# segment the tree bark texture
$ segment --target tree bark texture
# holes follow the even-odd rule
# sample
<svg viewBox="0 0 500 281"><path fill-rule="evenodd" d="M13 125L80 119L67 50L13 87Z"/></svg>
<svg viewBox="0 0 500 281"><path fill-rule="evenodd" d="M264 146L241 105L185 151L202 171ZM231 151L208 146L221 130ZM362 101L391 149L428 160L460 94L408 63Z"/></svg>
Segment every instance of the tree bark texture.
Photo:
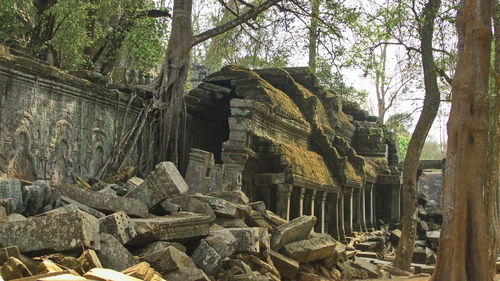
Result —
<svg viewBox="0 0 500 281"><path fill-rule="evenodd" d="M443 220L437 264L431 280L436 281L452 280L457 281L475 280L488 281L494 280L497 251L496 243L498 235L497 197L498 187L498 177L496 186L488 185L489 171L498 170L498 167L488 167L489 100L493 97L488 95L488 87L491 41L491 0L462 0L457 17L457 27L459 38L459 57L452 85L452 106L448 125L448 145L443 200ZM498 154L494 158L498 160Z"/></svg>
<svg viewBox="0 0 500 281"><path fill-rule="evenodd" d="M423 20L420 30L422 61L424 75L425 95L423 109L409 143L407 153L404 164L403 179L403 203L402 234L397 246L394 264L398 268L409 271L413 255L414 243L416 236L416 226L418 214L417 188L416 184L417 180L417 172L422 149L429 131L438 112L440 101L440 94L437 82L437 75L434 64L433 50L432 46L434 25L435 18L441 4L441 0L429 0L426 4L423 10Z"/></svg>
<svg viewBox="0 0 500 281"><path fill-rule="evenodd" d="M310 0L311 4L311 18L309 30L309 58L308 65L310 70L314 73L316 72L317 62L317 43L319 34L318 33L318 20L320 4L320 0Z"/></svg>

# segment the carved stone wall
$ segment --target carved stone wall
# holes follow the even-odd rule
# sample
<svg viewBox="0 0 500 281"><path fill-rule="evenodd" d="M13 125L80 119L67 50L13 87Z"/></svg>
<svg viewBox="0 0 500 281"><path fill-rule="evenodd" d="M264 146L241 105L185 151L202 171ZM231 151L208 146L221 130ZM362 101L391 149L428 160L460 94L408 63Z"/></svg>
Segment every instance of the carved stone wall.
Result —
<svg viewBox="0 0 500 281"><path fill-rule="evenodd" d="M71 183L77 175L87 179L95 175L111 153L123 122L125 123L124 132L132 124L140 109L132 105L125 121L123 117L127 108L128 94L108 91L89 82L69 75L57 69L34 62L28 59L14 56L0 50L0 173L28 180L41 179L50 179L54 183ZM128 160L131 165L137 166L139 157L137 148Z"/></svg>

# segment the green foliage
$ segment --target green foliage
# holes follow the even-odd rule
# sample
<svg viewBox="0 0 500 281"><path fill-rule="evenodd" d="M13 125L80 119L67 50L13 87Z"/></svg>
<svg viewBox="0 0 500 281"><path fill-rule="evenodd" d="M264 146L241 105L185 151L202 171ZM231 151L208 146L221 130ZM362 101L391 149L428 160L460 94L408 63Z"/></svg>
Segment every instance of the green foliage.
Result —
<svg viewBox="0 0 500 281"><path fill-rule="evenodd" d="M407 151L411 137L411 135L407 134L396 134L396 139L398 144L399 150L399 159L404 160L406 156L407 152Z"/></svg>
<svg viewBox="0 0 500 281"><path fill-rule="evenodd" d="M444 156L442 150L441 144L435 141L431 140L427 140L424 145L420 156L420 160L440 160L444 158Z"/></svg>
<svg viewBox="0 0 500 281"><path fill-rule="evenodd" d="M26 16L34 12L33 11L32 1L26 0L2 0L0 7L0 44L10 44L13 39L23 40L26 32L26 27L29 23L30 19Z"/></svg>

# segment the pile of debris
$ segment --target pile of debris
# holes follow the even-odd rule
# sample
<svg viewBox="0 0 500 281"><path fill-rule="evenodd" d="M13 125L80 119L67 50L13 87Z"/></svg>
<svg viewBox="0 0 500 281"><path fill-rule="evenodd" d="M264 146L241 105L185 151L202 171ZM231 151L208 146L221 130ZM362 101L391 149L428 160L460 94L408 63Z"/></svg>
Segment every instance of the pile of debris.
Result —
<svg viewBox="0 0 500 281"><path fill-rule="evenodd" d="M48 181L22 182L16 179L0 179L0 247L0 280L133 280L163 280L176 281L199 280L347 280L355 278L369 278L411 274L398 271L386 265L375 265L367 259L355 255L354 249L334 240L330 235L314 233L313 228L316 222L315 216L303 216L287 221L268 210L262 201L249 203L248 197L241 191L230 191L205 195L199 194L187 195L188 186L172 162L162 162L143 180L133 176L133 169L122 169L112 183L98 182L92 186L79 177L76 185L54 186ZM372 240L357 243L357 247Z"/></svg>

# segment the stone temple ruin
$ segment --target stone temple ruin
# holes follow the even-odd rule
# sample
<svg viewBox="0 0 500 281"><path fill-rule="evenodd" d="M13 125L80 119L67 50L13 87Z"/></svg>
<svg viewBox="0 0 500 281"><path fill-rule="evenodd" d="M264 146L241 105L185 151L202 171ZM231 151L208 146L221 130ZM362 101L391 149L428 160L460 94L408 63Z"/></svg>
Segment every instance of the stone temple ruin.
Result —
<svg viewBox="0 0 500 281"><path fill-rule="evenodd" d="M321 87L316 77L305 68L266 69L252 71L232 66L210 75L195 89L186 96L189 116L188 131L190 151L186 177L192 193L198 192L203 193L242 189L252 201L264 201L267 207L284 218L291 219L304 215L318 216L316 231L331 234L342 241L354 231L360 232L374 229L378 222L398 222L400 217L400 200L401 174L397 167L398 162L397 147L390 134L377 124L376 119L352 104L344 105L336 94Z"/></svg>
<svg viewBox="0 0 500 281"><path fill-rule="evenodd" d="M186 95L187 115L186 164L178 169L170 162L155 163L155 122L153 118L147 120L134 148L126 152L127 157L116 175L98 180L94 179L109 157L117 152L117 145L144 112L142 102L149 96L121 85L100 85L28 59L11 55L0 47L0 276L7 280L39 274L77 274L89 280L110 272L98 271L103 267L119 271L127 276L109 280L289 280L332 280L399 275L408 275L385 264L378 266L354 257L355 249L385 251L385 242L397 243L398 233L377 231L382 225L396 224L400 221L401 173L398 167L398 149L392 135L357 105L343 103L336 94L322 87L315 76L305 68L280 68L251 70L229 65L210 75ZM377 259L379 254L365 253L366 257ZM424 240L423 263L428 259ZM367 238L357 238L356 233L367 233ZM42 262L31 268L35 262L23 254ZM326 279L306 279L321 275Z"/></svg>

